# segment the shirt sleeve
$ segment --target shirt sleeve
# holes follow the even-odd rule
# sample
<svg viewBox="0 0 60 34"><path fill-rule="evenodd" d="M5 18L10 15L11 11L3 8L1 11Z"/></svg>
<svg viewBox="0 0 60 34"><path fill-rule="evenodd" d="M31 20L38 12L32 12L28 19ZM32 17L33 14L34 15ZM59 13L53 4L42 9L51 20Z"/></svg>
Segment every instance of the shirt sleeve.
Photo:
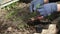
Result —
<svg viewBox="0 0 60 34"><path fill-rule="evenodd" d="M60 1L60 0L49 0L49 2L55 2Z"/></svg>

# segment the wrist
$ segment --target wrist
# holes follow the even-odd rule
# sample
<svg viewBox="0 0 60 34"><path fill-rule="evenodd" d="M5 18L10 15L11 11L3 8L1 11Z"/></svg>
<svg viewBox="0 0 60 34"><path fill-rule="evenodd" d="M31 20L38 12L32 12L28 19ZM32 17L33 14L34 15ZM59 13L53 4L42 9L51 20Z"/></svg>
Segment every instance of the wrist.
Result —
<svg viewBox="0 0 60 34"><path fill-rule="evenodd" d="M44 0L44 3L48 3L50 1L48 0Z"/></svg>

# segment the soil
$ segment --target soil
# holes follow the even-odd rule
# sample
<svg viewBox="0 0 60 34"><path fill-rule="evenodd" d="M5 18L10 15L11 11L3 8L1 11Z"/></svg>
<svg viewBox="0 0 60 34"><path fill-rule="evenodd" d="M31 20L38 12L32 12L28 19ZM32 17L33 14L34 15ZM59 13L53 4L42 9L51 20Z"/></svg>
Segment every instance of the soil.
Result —
<svg viewBox="0 0 60 34"><path fill-rule="evenodd" d="M53 17L53 18L49 18L48 20L47 19L40 22L39 20L37 20L31 23L31 22L26 23L25 21L27 21L27 19L25 18L25 20L24 23L23 23L23 20L20 19L20 20L14 21L12 19L14 19L15 18L7 19L5 17L7 15L9 11L14 9L9 9L7 10L5 8L0 10L0 34L34 34L34 33L41 33L42 32L42 29L48 29L49 24L57 24L57 28L59 31L58 34L59 34L60 31L60 27L59 26L60 26L59 20L58 20L59 18L55 18ZM18 11L23 11L23 13L22 14L25 15L24 17L26 17L27 13L29 11L27 7L29 6L29 4L25 4L25 3L19 3L19 4L17 4L17 6L15 8L17 7L17 8L22 8L23 10L18 10ZM24 26L25 23L28 24L28 27ZM20 15L20 13L18 15L22 16ZM21 23L23 23L23 25ZM23 27L21 27L22 25ZM25 12L25 11L27 11ZM51 20L49 21L49 20ZM47 24L47 23L49 23ZM24 13L24 14L23 13ZM55 15L55 14L54 14ZM57 16L58 17L58 16ZM53 18L54 18L54 19ZM47 21L46 20L47 20ZM32 24L33 23L33 24ZM18 27L19 26L19 27Z"/></svg>

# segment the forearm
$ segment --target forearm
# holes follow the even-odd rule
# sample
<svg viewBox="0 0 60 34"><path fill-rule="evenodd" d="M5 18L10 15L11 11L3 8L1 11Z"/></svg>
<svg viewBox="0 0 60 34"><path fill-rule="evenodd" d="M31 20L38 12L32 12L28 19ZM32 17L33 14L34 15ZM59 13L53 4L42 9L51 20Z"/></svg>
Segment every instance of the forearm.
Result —
<svg viewBox="0 0 60 34"><path fill-rule="evenodd" d="M57 4L57 11L60 12L60 4Z"/></svg>

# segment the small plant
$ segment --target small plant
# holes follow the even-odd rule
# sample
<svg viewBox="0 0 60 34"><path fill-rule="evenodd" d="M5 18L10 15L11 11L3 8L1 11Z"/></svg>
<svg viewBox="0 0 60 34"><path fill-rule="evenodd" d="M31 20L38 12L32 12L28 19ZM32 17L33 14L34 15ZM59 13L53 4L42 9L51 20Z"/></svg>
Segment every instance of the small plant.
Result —
<svg viewBox="0 0 60 34"><path fill-rule="evenodd" d="M7 6L5 6L6 11L7 10L12 9L16 7L17 2L11 4Z"/></svg>

